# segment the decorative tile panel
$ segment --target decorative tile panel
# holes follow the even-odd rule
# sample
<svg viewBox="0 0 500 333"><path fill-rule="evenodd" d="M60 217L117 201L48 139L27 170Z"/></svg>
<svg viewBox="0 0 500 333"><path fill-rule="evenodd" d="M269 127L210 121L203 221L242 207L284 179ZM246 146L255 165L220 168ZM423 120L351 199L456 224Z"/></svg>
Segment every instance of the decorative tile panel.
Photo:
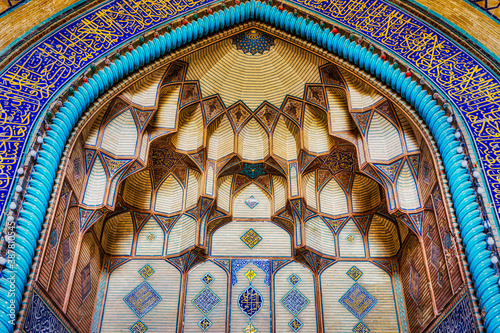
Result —
<svg viewBox="0 0 500 333"><path fill-rule="evenodd" d="M346 236L346 240L350 243L353 243L355 241L355 237L351 234L348 234L347 238Z"/></svg>
<svg viewBox="0 0 500 333"><path fill-rule="evenodd" d="M217 305L221 302L221 300L210 288L206 287L192 300L192 303L205 315L209 314L215 307Z"/></svg>
<svg viewBox="0 0 500 333"><path fill-rule="evenodd" d="M151 233L147 236L147 240L151 242L153 242L156 237L157 236L153 233Z"/></svg>
<svg viewBox="0 0 500 333"><path fill-rule="evenodd" d="M45 302L39 295L36 291L34 291L32 297L26 317L23 328L23 332L30 333L40 333L42 327L50 328L50 332L67 333L71 333L64 324L53 311Z"/></svg>
<svg viewBox="0 0 500 333"><path fill-rule="evenodd" d="M141 321L139 319L130 329L130 331L133 333L143 333L147 331L148 329L145 324Z"/></svg>
<svg viewBox="0 0 500 333"><path fill-rule="evenodd" d="M212 326L212 322L206 317L204 317L198 324L199 327L204 331L205 331L211 327Z"/></svg>
<svg viewBox="0 0 500 333"><path fill-rule="evenodd" d="M419 304L419 296L420 280L420 276L416 269L411 265L410 268L409 290L409 292L411 296L417 305Z"/></svg>
<svg viewBox="0 0 500 333"><path fill-rule="evenodd" d="M156 292L148 283L144 281L123 299L125 302L136 315L141 318L156 306L162 299Z"/></svg>
<svg viewBox="0 0 500 333"><path fill-rule="evenodd" d="M252 29L236 35L233 39L233 43L237 49L242 51L244 53L249 53L253 55L258 53L262 54L266 51L269 51L274 44L274 38L267 34L256 29Z"/></svg>
<svg viewBox="0 0 500 333"><path fill-rule="evenodd" d="M259 312L262 307L263 302L263 298L261 294L255 289L250 285L246 290L242 292L238 299L238 305L241 310L251 319L255 314Z"/></svg>
<svg viewBox="0 0 500 333"><path fill-rule="evenodd" d="M301 279L294 273L291 275L290 275L288 279L287 279L289 283L290 283L294 286L296 286L300 281L301 283Z"/></svg>
<svg viewBox="0 0 500 333"><path fill-rule="evenodd" d="M370 331L370 330L364 323L360 322L354 327L352 331L355 333L369 333Z"/></svg>
<svg viewBox="0 0 500 333"><path fill-rule="evenodd" d="M355 281L359 280L363 274L361 270L360 270L355 266L353 266L346 274Z"/></svg>
<svg viewBox="0 0 500 333"><path fill-rule="evenodd" d="M249 324L244 330L245 333L256 333L258 330L254 327L252 323L249 323Z"/></svg>
<svg viewBox="0 0 500 333"><path fill-rule="evenodd" d="M206 273L201 279L204 284L208 286L208 285L214 281L214 280L213 276L209 273Z"/></svg>
<svg viewBox="0 0 500 333"><path fill-rule="evenodd" d="M280 302L287 310L295 316L296 316L308 305L310 301L298 290L294 288L281 299Z"/></svg>
<svg viewBox="0 0 500 333"><path fill-rule="evenodd" d="M466 292L462 297L453 307L446 315L444 319L433 329L435 330L430 329L434 333L448 333L452 332L469 333L473 333L477 332L475 326L475 321L473 313L471 307L468 295Z"/></svg>
<svg viewBox="0 0 500 333"><path fill-rule="evenodd" d="M262 239L262 238L255 230L251 229L249 229L240 239L251 249L257 245Z"/></svg>
<svg viewBox="0 0 500 333"><path fill-rule="evenodd" d="M261 175L265 175L267 173L263 170L263 166L262 163L252 164L244 163L242 171L240 173L245 175L252 179L254 179Z"/></svg>
<svg viewBox="0 0 500 333"><path fill-rule="evenodd" d="M259 203L259 201L253 196L252 196L248 198L245 202L250 209L252 209L256 207Z"/></svg>
<svg viewBox="0 0 500 333"><path fill-rule="evenodd" d="M251 269L244 274L248 279L251 284L252 280L258 275Z"/></svg>
<svg viewBox="0 0 500 333"><path fill-rule="evenodd" d="M303 324L299 319L295 317L292 321L289 322L289 326L296 332L297 332L302 328Z"/></svg>
<svg viewBox="0 0 500 333"><path fill-rule="evenodd" d="M154 274L155 271L154 270L150 265L147 264L139 270L139 274L145 279L149 278L150 276Z"/></svg>
<svg viewBox="0 0 500 333"><path fill-rule="evenodd" d="M360 320L365 317L368 312L377 304L377 300L363 288L358 284L356 283L349 289L339 301L343 306L351 312L354 316Z"/></svg>
<svg viewBox="0 0 500 333"><path fill-rule="evenodd" d="M238 281L236 274L240 269L244 268L247 264L252 263L261 269L267 274L264 280L264 283L269 286L271 285L271 273L270 260L264 259L233 259L231 267L231 283L233 287Z"/></svg>

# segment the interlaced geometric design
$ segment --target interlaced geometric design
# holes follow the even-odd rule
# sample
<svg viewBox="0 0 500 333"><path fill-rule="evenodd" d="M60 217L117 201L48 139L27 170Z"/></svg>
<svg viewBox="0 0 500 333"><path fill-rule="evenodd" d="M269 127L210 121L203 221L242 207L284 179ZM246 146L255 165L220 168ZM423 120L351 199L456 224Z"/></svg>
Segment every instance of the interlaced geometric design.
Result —
<svg viewBox="0 0 500 333"><path fill-rule="evenodd" d="M209 288L207 287L201 291L192 301L192 302L205 316L212 311L215 307L215 306L221 302L221 299Z"/></svg>
<svg viewBox="0 0 500 333"><path fill-rule="evenodd" d="M237 49L243 51L243 53L249 53L253 55L260 53L264 53L264 51L268 51L274 44L274 38L271 36L255 29L250 30L237 35L233 39L233 43Z"/></svg>
<svg viewBox="0 0 500 333"><path fill-rule="evenodd" d="M144 281L123 299L125 302L138 317L141 318L158 304L162 299L150 285L145 281Z"/></svg>
<svg viewBox="0 0 500 333"><path fill-rule="evenodd" d="M377 301L376 299L358 284L356 283L349 289L339 301L342 305L348 309L358 320L362 320L371 309L376 305Z"/></svg>
<svg viewBox="0 0 500 333"><path fill-rule="evenodd" d="M251 249L257 245L262 239L262 237L256 232L252 229L249 229L240 239Z"/></svg>
<svg viewBox="0 0 500 333"><path fill-rule="evenodd" d="M290 292L285 295L280 301L283 306L295 316L296 316L308 305L310 301L297 289L293 288Z"/></svg>

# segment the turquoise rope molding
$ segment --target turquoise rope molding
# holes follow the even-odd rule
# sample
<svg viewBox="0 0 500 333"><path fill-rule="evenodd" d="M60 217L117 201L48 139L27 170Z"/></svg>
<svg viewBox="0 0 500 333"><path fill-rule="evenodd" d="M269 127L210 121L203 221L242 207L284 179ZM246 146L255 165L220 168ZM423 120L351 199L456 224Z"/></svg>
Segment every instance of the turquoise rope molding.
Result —
<svg viewBox="0 0 500 333"><path fill-rule="evenodd" d="M270 5L253 0L248 2L221 10L175 29L117 57L110 65L98 71L74 92L55 115L53 123L45 138L38 155L17 221L16 249L10 252L16 259L16 268L9 261L2 272L4 277L14 277L16 313L19 307L52 190L59 162L66 142L73 128L83 112L98 96L128 74L166 53L205 35L239 23L253 19L264 21L281 29L291 32L349 60L361 68L376 76L403 96L418 112L431 130L442 156L457 216L472 276L481 307L486 310L485 323L487 333L500 333L500 290L495 270L492 266L480 211L468 170L461 165L465 157L444 112L434 99L415 81L373 52L339 33L335 34L328 29L321 29L319 24ZM0 332L10 332L14 329L9 323L8 308L1 307L0 312ZM0 297L3 301L10 302L8 285L0 284Z"/></svg>

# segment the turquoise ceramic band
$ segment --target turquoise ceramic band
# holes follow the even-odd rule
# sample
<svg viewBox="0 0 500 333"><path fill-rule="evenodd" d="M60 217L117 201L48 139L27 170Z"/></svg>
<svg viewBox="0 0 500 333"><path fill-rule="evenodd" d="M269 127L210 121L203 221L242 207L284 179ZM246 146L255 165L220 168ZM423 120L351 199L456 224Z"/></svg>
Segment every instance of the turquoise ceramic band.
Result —
<svg viewBox="0 0 500 333"><path fill-rule="evenodd" d="M491 253L488 248L480 211L476 202L476 195L467 170L460 165L466 156L457 150L460 144L454 136L454 130L446 120L445 113L432 97L415 81L371 51L338 33L334 34L328 29L322 30L318 24L268 4L253 0L213 13L151 40L121 56L108 66L97 72L70 97L56 114L42 146L32 173L16 226L17 238L15 252L17 267L8 265L3 271L4 278L0 280L0 332L11 332L14 328L9 324L8 307L1 306L8 298L9 287L4 279L14 276L16 309L17 313L34 255L49 200L65 145L73 128L87 107L101 94L125 76L166 53L210 33L253 19L262 21L306 39L350 61L378 78L396 91L413 106L429 127L441 153L464 244L466 254L481 307L486 310L485 325L487 333L500 333L500 289L495 271L490 260Z"/></svg>

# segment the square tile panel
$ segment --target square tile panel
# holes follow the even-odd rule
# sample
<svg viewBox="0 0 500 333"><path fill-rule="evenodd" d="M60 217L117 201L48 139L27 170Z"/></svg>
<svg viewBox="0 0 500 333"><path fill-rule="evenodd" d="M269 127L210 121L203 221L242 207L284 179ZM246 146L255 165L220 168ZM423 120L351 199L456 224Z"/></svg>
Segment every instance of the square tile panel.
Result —
<svg viewBox="0 0 500 333"><path fill-rule="evenodd" d="M362 320L368 313L376 304L377 300L363 288L358 284L356 283L349 289L339 301L342 305L352 313L358 320Z"/></svg>
<svg viewBox="0 0 500 333"><path fill-rule="evenodd" d="M245 202L250 209L252 209L256 207L259 203L259 201L253 196L252 196L248 198Z"/></svg>
<svg viewBox="0 0 500 333"><path fill-rule="evenodd" d="M162 299L152 287L145 281L144 281L125 297L124 300L125 302L136 315L141 318L158 304Z"/></svg>
<svg viewBox="0 0 500 333"><path fill-rule="evenodd" d="M289 326L296 332L298 332L303 325L303 324L298 318L294 318L293 320L289 322Z"/></svg>
<svg viewBox="0 0 500 333"><path fill-rule="evenodd" d="M283 306L295 316L296 316L308 305L310 301L298 290L294 288L283 297L280 301Z"/></svg>
<svg viewBox="0 0 500 333"><path fill-rule="evenodd" d="M204 284L208 286L210 284L214 281L214 277L209 273L206 273L201 279Z"/></svg>
<svg viewBox="0 0 500 333"><path fill-rule="evenodd" d="M363 274L356 266L352 266L346 274L350 277L355 281L359 280Z"/></svg>
<svg viewBox="0 0 500 333"><path fill-rule="evenodd" d="M204 317L198 324L199 327L204 331L205 331L212 326L212 322L206 317Z"/></svg>
<svg viewBox="0 0 500 333"><path fill-rule="evenodd" d="M154 270L150 265L147 264L138 271L141 276L145 279L149 278L150 276L154 274L155 271Z"/></svg>
<svg viewBox="0 0 500 333"><path fill-rule="evenodd" d="M221 302L221 299L209 288L207 287L201 291L192 301L193 304L205 315L209 314L215 307L217 305Z"/></svg>
<svg viewBox="0 0 500 333"><path fill-rule="evenodd" d="M157 236L153 233L150 233L147 237L148 241L153 242L156 237Z"/></svg>
<svg viewBox="0 0 500 333"><path fill-rule="evenodd" d="M251 249L257 245L262 239L262 238L257 232L252 229L249 229L240 239Z"/></svg>
<svg viewBox="0 0 500 333"><path fill-rule="evenodd" d="M135 323L131 328L130 326L130 331L133 333L143 333L147 331L148 329L143 322L139 320L139 321Z"/></svg>
<svg viewBox="0 0 500 333"><path fill-rule="evenodd" d="M349 234L346 238L346 239L349 243L353 243L355 241L355 237L351 234Z"/></svg>
<svg viewBox="0 0 500 333"><path fill-rule="evenodd" d="M288 280L288 282L292 284L294 286L295 286L302 280L294 273L290 275L287 280Z"/></svg>
<svg viewBox="0 0 500 333"><path fill-rule="evenodd" d="M355 333L369 333L370 331L370 330L364 323L360 322L354 327L352 331Z"/></svg>

